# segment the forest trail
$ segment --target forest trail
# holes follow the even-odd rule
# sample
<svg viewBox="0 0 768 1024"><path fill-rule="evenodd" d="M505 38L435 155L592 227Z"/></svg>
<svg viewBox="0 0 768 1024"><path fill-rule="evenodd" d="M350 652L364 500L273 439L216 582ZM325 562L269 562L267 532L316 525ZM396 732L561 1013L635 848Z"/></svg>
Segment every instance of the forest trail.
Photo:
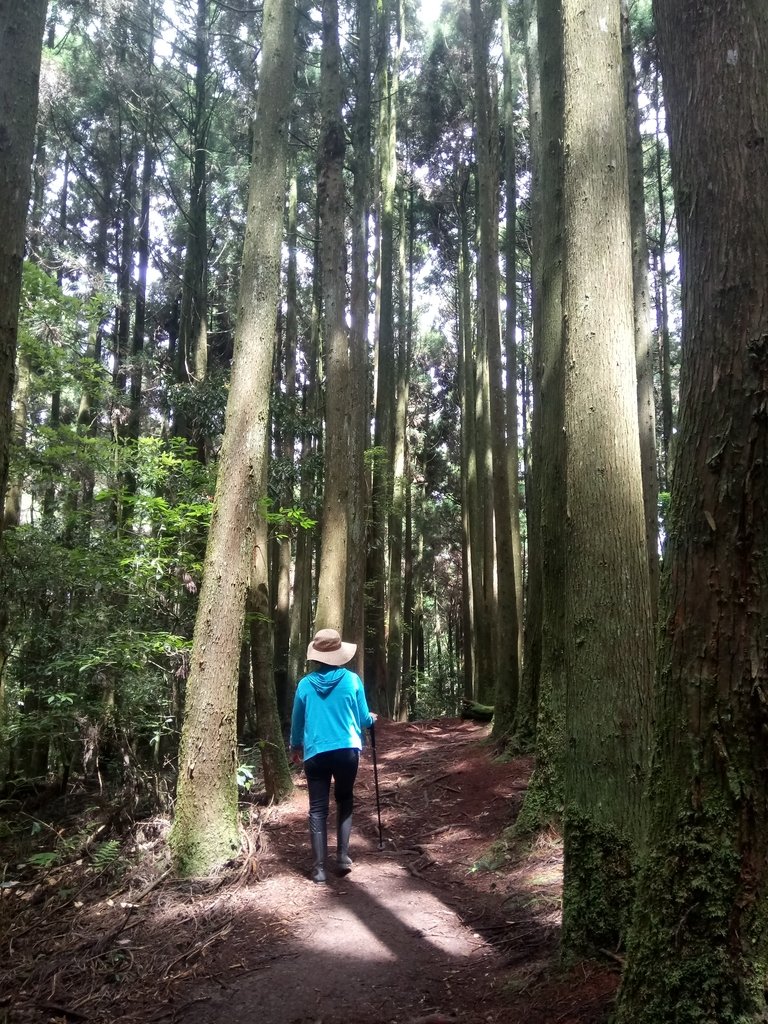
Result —
<svg viewBox="0 0 768 1024"><path fill-rule="evenodd" d="M370 748L361 757L351 851L356 867L346 878L330 874L325 886L310 882L306 787L301 773L292 799L279 807L250 806L250 822L245 831L250 852L244 864L206 884L169 882L156 862L154 879L138 879L111 897L99 892L68 903L62 917L29 906L15 923L7 915L13 894L0 899L6 952L16 957L16 969L0 973L0 983L16 983L0 997L0 1023L41 1021L182 1024L370 1024L488 1024L523 1021L527 1024L589 1024L603 1019L617 984L615 965L581 964L567 973L558 972L555 958L560 909L561 851L557 838L540 840L527 855L497 871L476 870L476 864L520 808L532 763L527 757L500 764L492 761L487 727L452 719L403 724L380 721L376 731L384 849L379 850L374 780ZM329 862L334 863L333 801L329 829ZM152 848L151 828L144 838L145 849Z"/></svg>

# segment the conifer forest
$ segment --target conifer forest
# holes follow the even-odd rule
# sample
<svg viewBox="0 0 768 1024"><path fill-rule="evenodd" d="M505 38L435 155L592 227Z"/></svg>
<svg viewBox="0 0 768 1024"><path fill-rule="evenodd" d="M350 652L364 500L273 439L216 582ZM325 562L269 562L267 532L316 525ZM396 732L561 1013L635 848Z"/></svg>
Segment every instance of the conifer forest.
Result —
<svg viewBox="0 0 768 1024"><path fill-rule="evenodd" d="M470 801L432 831L466 825L486 788L525 777L496 802L466 876L506 879L538 843L550 843L562 865L546 978L582 962L611 966L611 999L571 1017L551 1008L480 1013L482 989L446 1017L403 1006L376 1020L626 1024L759 1024L768 1010L768 3L751 0L0 0L0 934L8 967L43 920L118 888L152 820L162 867L152 898L240 871L259 919L262 834L289 851L281 808L307 806L287 745L294 695L314 632L330 626L358 647L353 665L382 726L385 825L404 809L391 780L433 735L449 803L462 757L483 757ZM55 976L40 1017L0 989L0 1021L161 1020L161 1014L98 1016ZM327 1008L263 1021L369 1020ZM43 945L12 984L29 994ZM246 1021L221 1009L221 1016L167 1015L164 1020ZM510 944L513 912L486 929ZM432 857L405 874L427 880ZM75 881L55 889L65 864Z"/></svg>

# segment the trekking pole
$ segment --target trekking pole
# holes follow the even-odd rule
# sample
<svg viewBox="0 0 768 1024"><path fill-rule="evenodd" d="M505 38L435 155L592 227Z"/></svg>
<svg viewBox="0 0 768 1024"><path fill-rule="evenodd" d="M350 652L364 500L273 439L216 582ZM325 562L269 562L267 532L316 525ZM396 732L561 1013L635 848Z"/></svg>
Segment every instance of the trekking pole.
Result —
<svg viewBox="0 0 768 1024"><path fill-rule="evenodd" d="M379 838L378 848L380 851L384 849L382 834L382 828L379 789L376 752L375 731L374 723L369 728L371 742L373 762L375 787L377 813Z"/></svg>

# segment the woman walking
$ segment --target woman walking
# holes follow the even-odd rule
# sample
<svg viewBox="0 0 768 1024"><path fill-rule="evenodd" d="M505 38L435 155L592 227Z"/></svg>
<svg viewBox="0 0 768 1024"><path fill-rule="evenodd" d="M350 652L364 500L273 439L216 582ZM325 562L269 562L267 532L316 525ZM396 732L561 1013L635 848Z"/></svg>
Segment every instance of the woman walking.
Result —
<svg viewBox="0 0 768 1024"><path fill-rule="evenodd" d="M290 743L293 763L299 764L303 758L309 793L309 828L314 861L311 876L314 882L326 882L325 865L327 854L327 825L331 780L333 780L337 815L336 865L340 873L347 874L353 865L349 852L353 805L353 793L364 729L373 726L377 716L369 711L360 676L344 667L356 653L356 644L343 642L335 629L323 629L317 632L307 651L311 671L299 681L293 707Z"/></svg>

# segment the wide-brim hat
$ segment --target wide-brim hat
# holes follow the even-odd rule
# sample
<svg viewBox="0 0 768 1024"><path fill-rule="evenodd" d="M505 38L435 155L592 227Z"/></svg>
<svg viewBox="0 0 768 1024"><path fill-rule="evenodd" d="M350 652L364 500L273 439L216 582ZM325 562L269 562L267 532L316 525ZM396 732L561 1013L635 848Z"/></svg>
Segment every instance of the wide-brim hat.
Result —
<svg viewBox="0 0 768 1024"><path fill-rule="evenodd" d="M342 641L339 632L333 629L327 628L318 631L307 649L307 660L315 661L334 666L341 666L351 660L357 649L357 644Z"/></svg>

